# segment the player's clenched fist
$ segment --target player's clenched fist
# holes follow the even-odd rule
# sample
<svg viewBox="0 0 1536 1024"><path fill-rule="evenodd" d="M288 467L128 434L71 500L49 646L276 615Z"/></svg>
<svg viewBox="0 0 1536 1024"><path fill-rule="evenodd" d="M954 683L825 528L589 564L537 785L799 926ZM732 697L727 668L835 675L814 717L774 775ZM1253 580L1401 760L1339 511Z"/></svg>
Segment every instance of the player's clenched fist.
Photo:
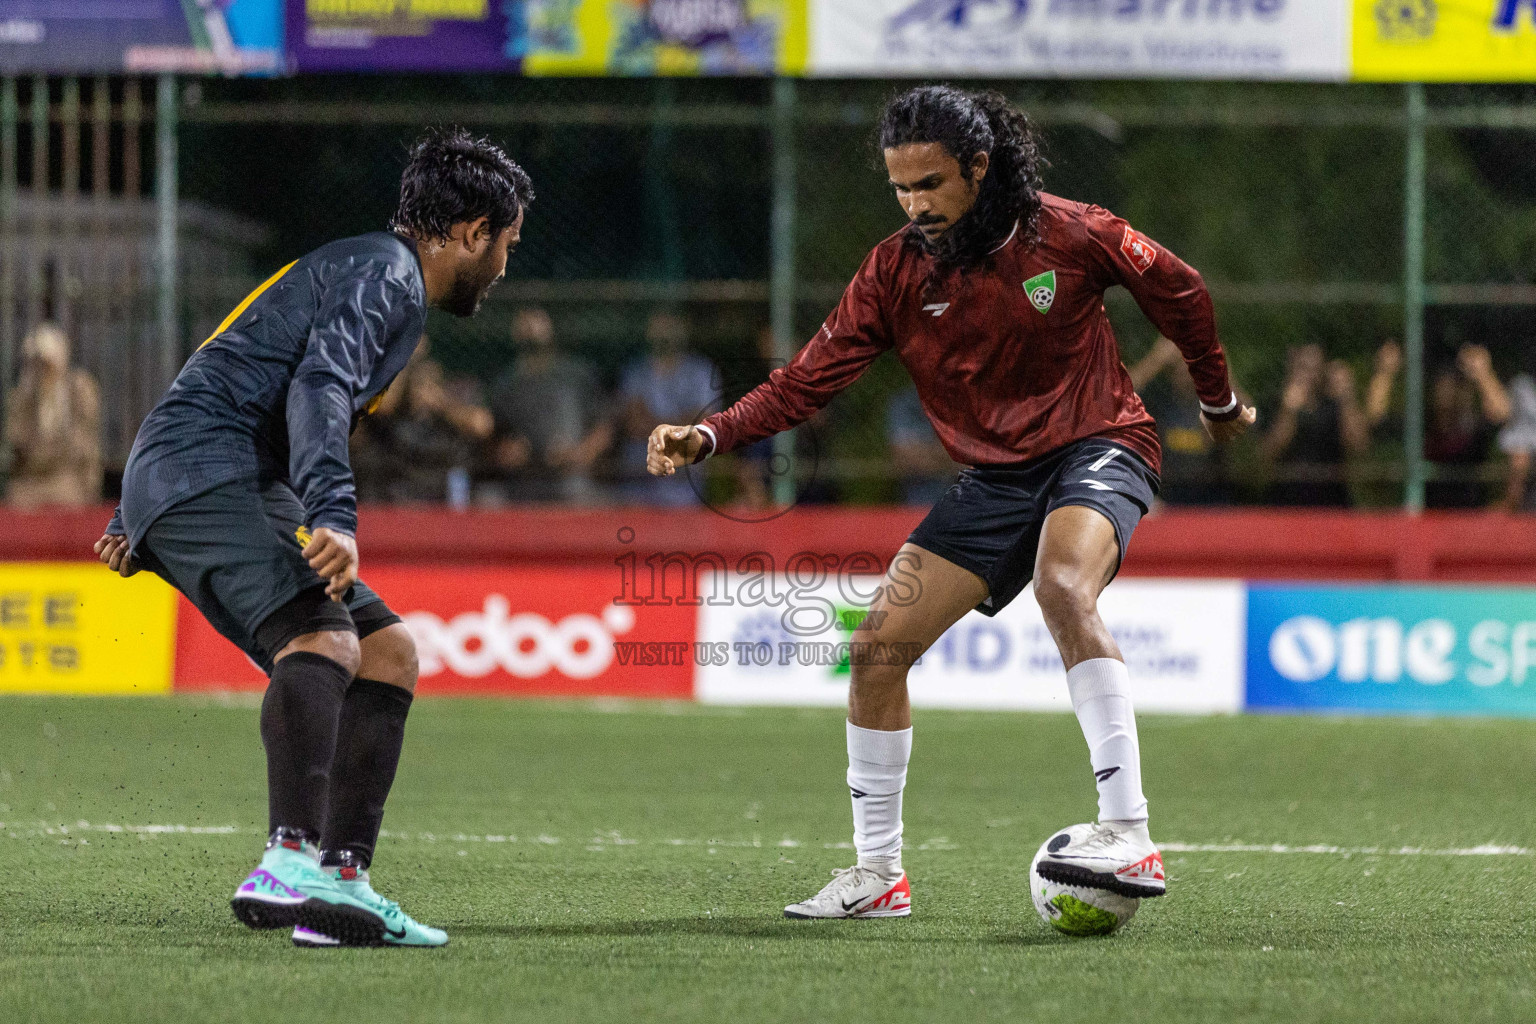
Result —
<svg viewBox="0 0 1536 1024"><path fill-rule="evenodd" d="M327 581L326 593L332 600L340 601L356 581L359 560L355 538L349 535L320 526L313 531L312 539L302 552L312 568Z"/></svg>
<svg viewBox="0 0 1536 1024"><path fill-rule="evenodd" d="M94 544L94 549L101 561L124 578L130 577L140 570L131 555L128 538L122 535L105 534Z"/></svg>
<svg viewBox="0 0 1536 1024"><path fill-rule="evenodd" d="M1256 408L1245 405L1237 417L1227 420L1213 421L1201 413L1201 421L1212 440L1218 443L1227 443L1239 437L1256 423Z"/></svg>
<svg viewBox="0 0 1536 1024"><path fill-rule="evenodd" d="M694 427L663 424L656 427L650 434L647 451L647 469L654 476L669 476L674 474L677 467L692 463L702 448L704 440L701 432Z"/></svg>

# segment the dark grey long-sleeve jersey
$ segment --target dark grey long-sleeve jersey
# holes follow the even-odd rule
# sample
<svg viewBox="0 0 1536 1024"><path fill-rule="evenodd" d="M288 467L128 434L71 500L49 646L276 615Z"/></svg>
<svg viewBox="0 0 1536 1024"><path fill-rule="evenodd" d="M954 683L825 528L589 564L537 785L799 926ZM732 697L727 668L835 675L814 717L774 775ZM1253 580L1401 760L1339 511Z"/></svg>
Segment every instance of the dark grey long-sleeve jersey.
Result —
<svg viewBox="0 0 1536 1024"><path fill-rule="evenodd" d="M378 232L329 243L287 266L243 301L189 360L139 430L124 473L122 504L107 531L126 534L135 546L156 518L173 505L230 481L248 479L258 485L287 482L305 505L307 527L356 532L355 490L348 454L348 438L355 424L407 364L424 331L427 307L422 270L412 242L392 233Z"/></svg>

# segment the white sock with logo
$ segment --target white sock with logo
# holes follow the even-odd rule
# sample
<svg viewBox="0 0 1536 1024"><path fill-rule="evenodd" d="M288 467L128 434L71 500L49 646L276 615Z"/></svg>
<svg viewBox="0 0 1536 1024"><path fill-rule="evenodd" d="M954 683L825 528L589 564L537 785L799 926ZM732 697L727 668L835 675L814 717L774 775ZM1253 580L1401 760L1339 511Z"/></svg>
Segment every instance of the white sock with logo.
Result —
<svg viewBox="0 0 1536 1024"><path fill-rule="evenodd" d="M1079 663L1067 672L1068 689L1076 715L1088 745L1099 794L1099 818L1102 823L1145 823L1148 817L1147 802L1143 793L1138 739L1130 691L1129 674L1123 662L1113 658L1096 658Z"/></svg>
<svg viewBox="0 0 1536 1024"><path fill-rule="evenodd" d="M884 731L866 729L847 722L846 729L849 763L847 782L851 792L854 823L854 843L860 865L877 868L883 873L899 873L902 835L902 797L911 750L912 730Z"/></svg>

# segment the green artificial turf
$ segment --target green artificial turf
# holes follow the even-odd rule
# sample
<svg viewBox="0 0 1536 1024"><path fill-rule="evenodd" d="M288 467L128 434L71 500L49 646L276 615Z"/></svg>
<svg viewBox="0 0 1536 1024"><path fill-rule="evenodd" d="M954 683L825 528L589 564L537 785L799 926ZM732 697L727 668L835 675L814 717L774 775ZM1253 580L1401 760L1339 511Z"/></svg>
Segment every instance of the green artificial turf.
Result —
<svg viewBox="0 0 1536 1024"><path fill-rule="evenodd" d="M714 709L675 705L422 700L416 707L374 874L375 886L453 936L448 949L309 951L236 924L226 902L259 855L265 822L264 773L254 704L188 699L9 698L0 707L0 1021L523 1021L606 1020L899 1022L907 1020L1340 1021L1516 1021L1536 1019L1536 857L1524 852L1462 857L1433 852L1492 844L1536 850L1536 723L1292 718L1143 718L1141 731L1155 838L1166 844L1312 844L1347 848L1336 852L1169 852L1170 896L1146 903L1126 930L1103 940L1058 937L1032 911L1025 876L1034 849L1058 827L1094 817L1092 780L1077 725L1069 716L919 712L905 819L914 915L906 920L787 922L780 913L851 861L842 720L836 711ZM147 825L225 831L133 831Z"/></svg>

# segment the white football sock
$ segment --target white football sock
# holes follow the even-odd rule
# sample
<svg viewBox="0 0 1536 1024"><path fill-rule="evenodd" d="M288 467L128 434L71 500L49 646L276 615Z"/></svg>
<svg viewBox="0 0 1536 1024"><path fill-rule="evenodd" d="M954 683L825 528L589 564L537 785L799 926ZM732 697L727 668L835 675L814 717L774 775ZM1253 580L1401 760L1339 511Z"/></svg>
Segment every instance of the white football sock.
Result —
<svg viewBox="0 0 1536 1024"><path fill-rule="evenodd" d="M1100 822L1144 823L1148 817L1147 802L1143 792L1137 733L1130 692L1129 674L1123 662L1112 658L1097 658L1082 662L1067 672L1067 683L1073 706L1089 748L1091 764L1098 783Z"/></svg>
<svg viewBox="0 0 1536 1024"><path fill-rule="evenodd" d="M880 731L861 728L848 721L846 725L849 762L847 783L851 791L854 822L854 844L861 864L877 867L884 872L899 870L902 833L902 797L911 750L912 730ZM865 863L872 859L878 859L874 866Z"/></svg>

